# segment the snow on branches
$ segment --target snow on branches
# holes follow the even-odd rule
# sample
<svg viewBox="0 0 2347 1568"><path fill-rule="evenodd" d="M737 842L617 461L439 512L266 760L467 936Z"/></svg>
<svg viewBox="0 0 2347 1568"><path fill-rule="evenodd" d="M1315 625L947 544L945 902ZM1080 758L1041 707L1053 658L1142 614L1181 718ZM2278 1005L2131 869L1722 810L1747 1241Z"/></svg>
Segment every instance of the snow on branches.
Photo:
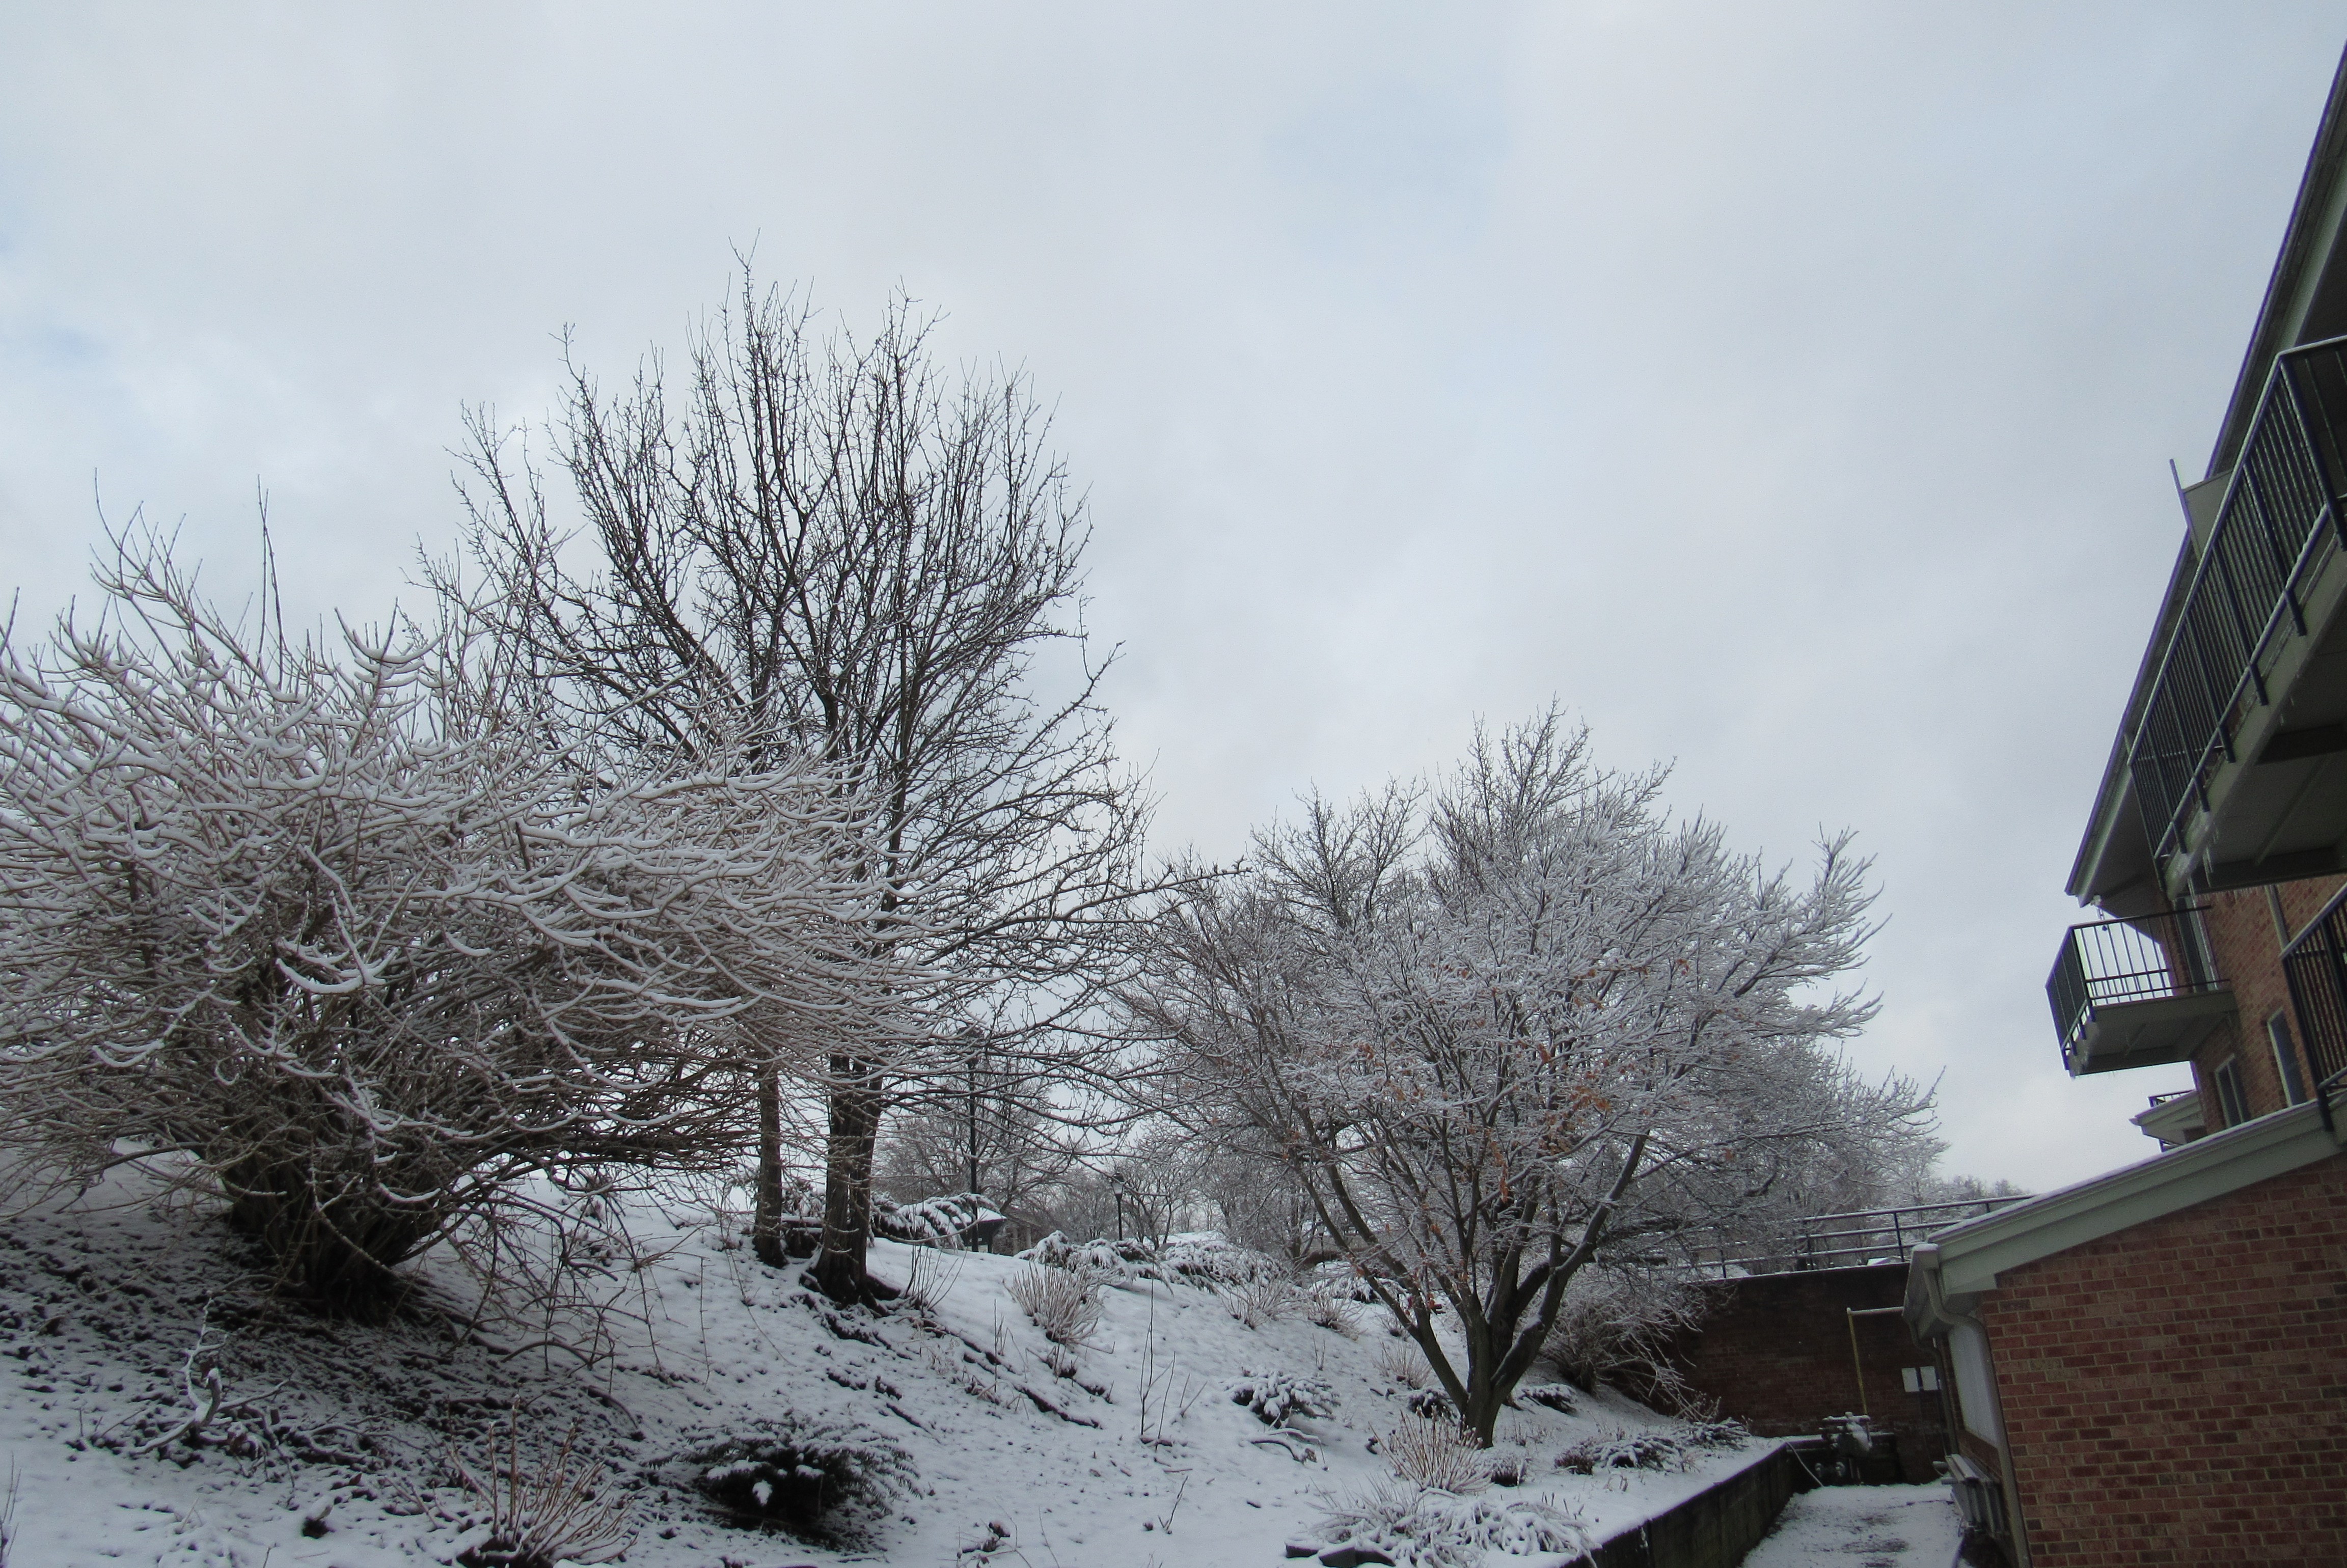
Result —
<svg viewBox="0 0 2347 1568"><path fill-rule="evenodd" d="M0 999L0 1142L36 1175L79 1181L132 1158L230 1203L231 1219L267 1244L291 1284L353 1311L379 1308L394 1266L511 1198L520 1176L620 1164L705 1164L732 1155L744 1053L886 1029L910 986L869 958L867 886L835 869L847 799L834 779L805 767L658 776L631 770L535 706L528 691L456 637L405 624L332 647L224 620L152 538L123 542L98 575L107 610L94 630L65 620L43 647L0 647L0 938L9 980Z"/></svg>
<svg viewBox="0 0 2347 1568"><path fill-rule="evenodd" d="M1861 994L1826 989L1857 965L1867 931L1866 864L1834 839L1807 886L1729 850L1717 824L1669 824L1659 804L1662 775L1602 773L1553 712L1498 737L1481 734L1464 764L1425 792L1397 786L1344 810L1314 799L1301 825L1259 835L1252 870L1165 906L1149 980L1127 992L1130 1007L1166 1041L1172 1113L1269 1141L1308 1190L1323 1225L1419 1341L1444 1390L1484 1442L1505 1397L1538 1356L1572 1276L1610 1247L1648 1249L1682 1226L1731 1222L1824 1161L1840 1167L1903 1135L1921 1102L1908 1084L1859 1081L1829 1043L1857 1032L1874 1009ZM1435 1336L1438 1304L1455 1311L1460 1364Z"/></svg>

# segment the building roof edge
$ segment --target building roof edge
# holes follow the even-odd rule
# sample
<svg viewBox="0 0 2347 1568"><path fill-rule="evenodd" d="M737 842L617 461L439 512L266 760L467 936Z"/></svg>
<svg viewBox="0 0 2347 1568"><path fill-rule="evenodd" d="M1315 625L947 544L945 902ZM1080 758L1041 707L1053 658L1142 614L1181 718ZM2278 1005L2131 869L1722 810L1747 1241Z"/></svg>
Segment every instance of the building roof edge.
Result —
<svg viewBox="0 0 2347 1568"><path fill-rule="evenodd" d="M1964 1296L1996 1288L2000 1273L2188 1208L2342 1152L2341 1135L2326 1125L2320 1106L2310 1102L2239 1124L2148 1159L1933 1234L1928 1261L1918 1248L1918 1266L1931 1268L1944 1296Z"/></svg>
<svg viewBox="0 0 2347 1568"><path fill-rule="evenodd" d="M2231 468L2271 364L2288 343L2282 341L2291 329L2301 278L2317 242L2332 187L2347 155L2347 54L2343 52L2325 103L2272 270L2205 477L2213 477Z"/></svg>

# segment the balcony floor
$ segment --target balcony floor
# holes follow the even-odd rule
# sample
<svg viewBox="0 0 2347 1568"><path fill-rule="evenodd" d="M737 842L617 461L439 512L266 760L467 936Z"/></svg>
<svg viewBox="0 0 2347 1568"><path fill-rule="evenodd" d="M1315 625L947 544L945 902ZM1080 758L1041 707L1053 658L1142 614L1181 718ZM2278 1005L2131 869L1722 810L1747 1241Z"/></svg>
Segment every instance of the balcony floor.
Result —
<svg viewBox="0 0 2347 1568"><path fill-rule="evenodd" d="M2068 1055L2073 1076L2174 1063L2187 1060L2237 1009L2231 991L2219 989L2184 995L2099 1005Z"/></svg>

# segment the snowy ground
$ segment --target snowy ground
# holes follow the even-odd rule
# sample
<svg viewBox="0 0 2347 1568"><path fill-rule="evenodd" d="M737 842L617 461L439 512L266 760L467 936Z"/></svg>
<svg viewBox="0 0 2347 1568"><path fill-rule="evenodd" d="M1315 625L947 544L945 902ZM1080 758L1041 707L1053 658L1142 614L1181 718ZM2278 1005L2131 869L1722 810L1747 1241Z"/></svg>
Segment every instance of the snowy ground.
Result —
<svg viewBox="0 0 2347 1568"><path fill-rule="evenodd" d="M694 1568L806 1563L1270 1564L1321 1530L1325 1498L1358 1496L1391 1477L1369 1441L1394 1430L1410 1390L1377 1370L1380 1354L1400 1344L1367 1308L1357 1337L1295 1317L1249 1329L1210 1290L1144 1281L1109 1290L1093 1345L1060 1362L1004 1288L1026 1266L1010 1259L877 1245L875 1272L901 1284L917 1259L952 1276L934 1311L842 1312L748 1256L733 1226L707 1210L649 1211L641 1231L661 1257L610 1278L602 1320L617 1348L584 1368L511 1323L460 1344L444 1316L421 1315L381 1329L328 1323L274 1303L259 1287L251 1256L213 1220L161 1214L115 1192L112 1201L0 1222L0 1460L17 1475L11 1568L154 1563L200 1568L371 1568L448 1562L483 1536L481 1500L460 1484L452 1460L488 1474L488 1441L518 1411L526 1470L544 1464L566 1440L636 1532L627 1563ZM902 1446L919 1481L857 1534L820 1545L724 1523L659 1466L688 1447L784 1413L854 1423ZM1610 1394L1565 1413L1529 1407L1502 1419L1501 1449L1523 1460L1526 1484L1481 1493L1493 1506L1535 1500L1564 1512L1594 1540L1660 1511L1754 1457L1755 1447L1691 1450L1683 1467L1574 1475L1554 1468L1558 1453L1585 1438L1676 1430L1676 1424ZM1244 1370L1319 1378L1337 1395L1336 1413L1280 1437L1227 1394ZM1900 1517L1872 1532L1909 1542L1902 1563L1946 1562L1925 1524ZM193 1447L171 1435L206 1399L210 1368L219 1369L220 1408ZM1851 1563L1847 1530L1816 1561ZM1928 1489L1875 1489L1892 1509ZM459 1306L454 1276L437 1282L443 1301Z"/></svg>
<svg viewBox="0 0 2347 1568"><path fill-rule="evenodd" d="M1847 1568L1951 1568L1957 1561L1961 1521L1943 1484L1907 1486L1828 1487L1796 1495L1769 1535L1746 1558L1742 1568L1819 1568L1827 1563Z"/></svg>

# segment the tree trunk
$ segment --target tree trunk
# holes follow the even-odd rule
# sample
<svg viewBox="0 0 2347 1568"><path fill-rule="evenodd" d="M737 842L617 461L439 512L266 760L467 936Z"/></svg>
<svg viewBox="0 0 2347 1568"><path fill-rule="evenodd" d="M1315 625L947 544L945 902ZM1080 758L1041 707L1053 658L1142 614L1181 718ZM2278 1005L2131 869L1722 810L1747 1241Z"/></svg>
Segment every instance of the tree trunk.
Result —
<svg viewBox="0 0 2347 1568"><path fill-rule="evenodd" d="M754 1255L764 1264L779 1268L788 1262L783 1232L783 1189L780 1068L771 1061L759 1072L757 1089L759 1124L759 1146L752 1240Z"/></svg>
<svg viewBox="0 0 2347 1568"><path fill-rule="evenodd" d="M883 1294L866 1274L871 1211L871 1177L878 1127L884 1102L876 1075L866 1063L835 1058L835 1081L830 1096L823 1236L815 1271L815 1286L825 1295L841 1303L869 1302Z"/></svg>

